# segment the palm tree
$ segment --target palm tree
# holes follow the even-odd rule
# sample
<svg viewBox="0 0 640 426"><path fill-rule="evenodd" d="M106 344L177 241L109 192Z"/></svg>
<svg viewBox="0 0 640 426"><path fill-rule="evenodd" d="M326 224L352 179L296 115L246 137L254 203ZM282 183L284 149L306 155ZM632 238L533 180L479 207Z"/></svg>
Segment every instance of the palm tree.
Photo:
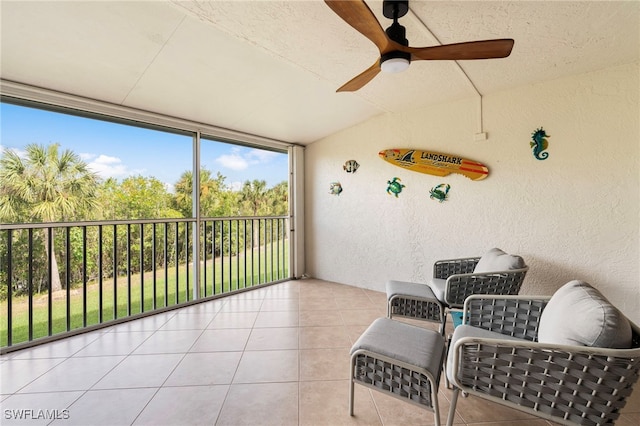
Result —
<svg viewBox="0 0 640 426"><path fill-rule="evenodd" d="M216 215L219 211L223 204L222 190L224 185L224 177L218 172L215 179L207 168L201 168L200 173L200 191L199 189L201 215L211 217ZM180 177L178 181L175 185L175 198L176 208L180 211L187 217L192 217L192 201L193 175L192 171L185 171Z"/></svg>
<svg viewBox="0 0 640 426"><path fill-rule="evenodd" d="M245 181L242 189L240 193L240 201L243 205L244 210L249 212L250 215L254 216L258 216L259 213L264 213L267 206L268 196L266 188L266 182L263 180L255 180L251 181ZM259 237L259 220L257 227L254 220L252 223L253 235L251 245L251 247L256 247Z"/></svg>
<svg viewBox="0 0 640 426"><path fill-rule="evenodd" d="M267 204L268 198L266 187L266 182L263 180L254 180L252 181L245 181L240 194L240 200L249 211L252 216L256 216L263 211Z"/></svg>
<svg viewBox="0 0 640 426"><path fill-rule="evenodd" d="M99 177L90 171L86 163L82 161L78 155L69 150L59 153L59 144L43 145L31 144L26 147L26 154L24 159L14 151L5 148L0 159L0 219L4 221L43 222L65 221L80 217L88 209L96 206L96 193ZM53 292L62 288L54 250L49 245L47 229L43 229L46 255L51 251L52 265L52 281L49 286Z"/></svg>
<svg viewBox="0 0 640 426"><path fill-rule="evenodd" d="M277 184L269 191L269 195L271 206L271 214L278 215L285 215L289 212L288 205L288 184L287 180Z"/></svg>

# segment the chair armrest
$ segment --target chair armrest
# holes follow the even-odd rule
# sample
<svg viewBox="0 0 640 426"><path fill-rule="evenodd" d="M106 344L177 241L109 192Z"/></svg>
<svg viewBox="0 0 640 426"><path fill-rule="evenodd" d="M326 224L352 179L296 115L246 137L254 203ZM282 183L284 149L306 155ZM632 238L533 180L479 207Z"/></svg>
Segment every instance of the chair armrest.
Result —
<svg viewBox="0 0 640 426"><path fill-rule="evenodd" d="M582 423L584 416L602 419L616 419L638 378L640 367L640 348L624 349L609 349L578 346L556 345L525 341L464 337L454 343L447 371L449 380L461 390L486 399L546 418Z"/></svg>
<svg viewBox="0 0 640 426"><path fill-rule="evenodd" d="M433 278L445 279L454 274L461 274L472 273L480 259L480 255L476 257L471 257L451 259L438 260L434 263L433 274Z"/></svg>
<svg viewBox="0 0 640 426"><path fill-rule="evenodd" d="M451 307L462 307L467 297L474 294L515 295L517 295L519 291L529 268L524 266L524 268L501 271L477 273L455 274L448 277L444 296L445 302Z"/></svg>
<svg viewBox="0 0 640 426"><path fill-rule="evenodd" d="M549 296L492 295L475 294L468 297L464 305L464 320L465 324L510 336L531 341L537 341L539 321L543 311L550 298Z"/></svg>

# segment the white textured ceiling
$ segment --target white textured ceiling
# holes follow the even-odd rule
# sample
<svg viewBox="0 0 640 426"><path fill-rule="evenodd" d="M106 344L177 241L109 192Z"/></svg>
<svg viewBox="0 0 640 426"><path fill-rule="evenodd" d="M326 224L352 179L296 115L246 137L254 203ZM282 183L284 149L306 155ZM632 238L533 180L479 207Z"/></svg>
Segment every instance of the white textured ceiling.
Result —
<svg viewBox="0 0 640 426"><path fill-rule="evenodd" d="M495 38L514 38L516 43L510 58L474 61L416 61L404 74L380 74L369 84L355 93L336 93L335 89L374 63L379 55L374 45L336 16L322 1L68 1L1 1L1 79L36 86L284 141L306 144L384 112L395 112L477 95L473 85L467 80L465 73L482 94L640 60L640 1L569 2L563 1L410 1L410 13L402 19L411 46L425 46ZM386 29L390 22L381 15L382 1L366 1Z"/></svg>

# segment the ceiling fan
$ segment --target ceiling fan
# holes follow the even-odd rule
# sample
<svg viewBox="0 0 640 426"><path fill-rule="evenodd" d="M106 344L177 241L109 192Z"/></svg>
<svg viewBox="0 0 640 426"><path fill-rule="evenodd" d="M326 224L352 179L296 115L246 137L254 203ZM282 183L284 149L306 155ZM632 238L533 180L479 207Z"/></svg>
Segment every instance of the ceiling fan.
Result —
<svg viewBox="0 0 640 426"><path fill-rule="evenodd" d="M398 19L408 12L408 0L403 1L387 0L383 1L383 13L386 18L393 19L393 23L384 31L373 13L363 0L325 0L326 4L342 19L374 43L380 52L380 58L370 67L339 88L337 92L358 90L372 80L381 70L387 72L399 72L407 69L411 61L424 60L461 60L503 58L509 56L514 43L514 39L499 39L467 42L428 47L410 47L406 35L406 28L398 23Z"/></svg>

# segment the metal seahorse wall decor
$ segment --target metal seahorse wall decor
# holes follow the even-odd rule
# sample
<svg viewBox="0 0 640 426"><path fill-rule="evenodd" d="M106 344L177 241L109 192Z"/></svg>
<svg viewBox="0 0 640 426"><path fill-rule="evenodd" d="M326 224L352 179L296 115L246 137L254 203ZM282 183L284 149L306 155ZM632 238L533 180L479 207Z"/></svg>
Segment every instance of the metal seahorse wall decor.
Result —
<svg viewBox="0 0 640 426"><path fill-rule="evenodd" d="M542 152L548 149L548 141L547 138L551 137L545 131L541 126L539 129L532 133L532 142L530 142L531 149L533 147L533 154L536 159L540 160L544 160L548 158L549 154L548 152Z"/></svg>

